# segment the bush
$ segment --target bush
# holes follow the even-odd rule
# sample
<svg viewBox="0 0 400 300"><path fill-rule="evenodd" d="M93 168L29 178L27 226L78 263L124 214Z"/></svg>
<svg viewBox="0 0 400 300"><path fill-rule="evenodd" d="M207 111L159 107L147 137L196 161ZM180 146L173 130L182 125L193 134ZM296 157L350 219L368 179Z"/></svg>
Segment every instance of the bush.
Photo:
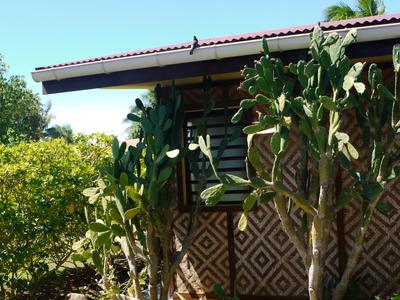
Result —
<svg viewBox="0 0 400 300"><path fill-rule="evenodd" d="M72 243L86 231L84 208L87 202L81 193L84 188L91 185L98 175L98 171L102 166L110 163L110 151L111 137L100 135L91 136L76 136L74 144L67 144L64 139L59 139L30 143L23 143L10 147L0 145L0 245L0 284L1 294L17 294L28 288L50 270L60 267L70 255Z"/></svg>

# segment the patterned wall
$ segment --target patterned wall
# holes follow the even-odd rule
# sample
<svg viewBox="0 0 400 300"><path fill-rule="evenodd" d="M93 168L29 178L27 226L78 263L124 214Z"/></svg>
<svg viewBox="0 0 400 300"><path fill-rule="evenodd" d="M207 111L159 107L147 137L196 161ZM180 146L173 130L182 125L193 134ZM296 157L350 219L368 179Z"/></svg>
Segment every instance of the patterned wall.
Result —
<svg viewBox="0 0 400 300"><path fill-rule="evenodd" d="M203 213L199 221L199 226L189 251L183 260L176 276L175 285L175 291L178 292L194 294L201 294L205 292L210 292L213 284L220 283L226 291L230 291L228 246L227 227L227 222L226 213L212 212L208 213ZM175 238L174 243L177 250L181 247L181 242L186 231L187 214L182 214L176 217L174 226Z"/></svg>
<svg viewBox="0 0 400 300"><path fill-rule="evenodd" d="M236 228L240 213L234 213L233 224L233 241L234 257L228 258L228 230L226 212L208 212L203 214L199 231L189 252L181 266L180 275L176 276L175 291L186 293L209 291L212 284L219 282L223 284L225 290L229 291L230 285L229 262L233 263L236 276L235 286L240 294L263 296L306 296L306 276L300 257L282 229L272 204L259 207L250 213L249 223L246 231L240 232ZM379 211L375 213L366 237L365 250L356 272L358 283L363 297L371 297L378 294L386 294L400 286L400 180L392 183L382 199L394 208L389 215L382 215ZM290 138L289 151L284 159L284 184L291 189L295 187L294 180L299 163L299 154L297 150L296 132ZM344 239L346 255L351 249L355 229L359 221L357 217L357 203L352 203L344 212L343 224L345 234ZM328 277L337 277L339 270L338 235L335 220L328 248L326 273ZM264 137L255 141L262 154L262 161L269 168L272 163L272 156L268 151L269 140ZM184 228L184 216L178 216L175 225L176 238L174 244L178 247ZM355 127L354 116L349 116L346 131L352 133L352 141L361 139L361 134ZM300 222L299 212L295 210L292 214L296 222ZM350 179L343 176L343 186L351 184ZM238 97L234 89L228 89L228 95ZM365 154L361 150L359 162L365 161ZM359 169L366 168L361 163ZM223 94L215 91L213 95Z"/></svg>
<svg viewBox="0 0 400 300"><path fill-rule="evenodd" d="M355 277L358 286L363 297L370 298L378 294L385 295L399 288L400 284L400 203L399 199L400 195L400 179L390 183L383 195L381 201L387 204L393 208L388 215L384 215L378 211L375 211L366 235L363 254L357 266ZM344 216L345 242L346 254L348 255L351 251L356 230L360 222L359 212L360 208L360 204L355 201L349 206L345 208ZM360 153L358 170L365 170L367 167L367 152L362 150L361 144L362 132L357 128L354 117L350 115L347 122L346 132L352 132L351 138ZM351 180L343 174L343 185L347 186L351 184ZM400 147L399 142L396 147Z"/></svg>

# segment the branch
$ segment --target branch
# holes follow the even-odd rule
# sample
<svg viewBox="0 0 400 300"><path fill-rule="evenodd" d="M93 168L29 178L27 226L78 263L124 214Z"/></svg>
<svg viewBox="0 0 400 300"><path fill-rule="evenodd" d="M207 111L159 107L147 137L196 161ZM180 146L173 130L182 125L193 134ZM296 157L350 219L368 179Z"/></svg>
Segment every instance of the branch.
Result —
<svg viewBox="0 0 400 300"><path fill-rule="evenodd" d="M191 216L191 221L189 225L188 232L184 238L182 242L182 246L180 251L176 252L176 254L173 258L171 262L171 266L169 272L169 276L172 276L176 269L189 249L190 246L192 242L194 235L197 231L198 219L201 209L201 204L202 200L200 196L196 196L196 205L194 210Z"/></svg>
<svg viewBox="0 0 400 300"><path fill-rule="evenodd" d="M136 256L138 257L147 263L150 263L150 258L144 254L143 250L135 244L135 239L131 230L131 228L128 221L125 221L124 224L127 239L130 247Z"/></svg>
<svg viewBox="0 0 400 300"><path fill-rule="evenodd" d="M276 192L288 198L291 198L295 203L298 206L302 209L307 213L313 216L317 216L317 211L304 197L297 193L292 192L288 189L281 183L277 182L274 183L263 180L267 188Z"/></svg>
<svg viewBox="0 0 400 300"><path fill-rule="evenodd" d="M287 211L285 201L281 195L275 197L274 203L283 228L289 238L295 246L301 257L304 265L306 269L308 269L310 261L307 248L304 242L304 239L295 228L293 220L289 215Z"/></svg>
<svg viewBox="0 0 400 300"><path fill-rule="evenodd" d="M372 216L377 204L379 201L384 190L384 188L379 194L375 196L375 199L371 200L368 206L367 214L363 219L357 231L352 251L348 259L344 272L339 282L334 291L332 300L341 300L346 292L347 288L355 267L357 263L362 251L366 232L369 226Z"/></svg>

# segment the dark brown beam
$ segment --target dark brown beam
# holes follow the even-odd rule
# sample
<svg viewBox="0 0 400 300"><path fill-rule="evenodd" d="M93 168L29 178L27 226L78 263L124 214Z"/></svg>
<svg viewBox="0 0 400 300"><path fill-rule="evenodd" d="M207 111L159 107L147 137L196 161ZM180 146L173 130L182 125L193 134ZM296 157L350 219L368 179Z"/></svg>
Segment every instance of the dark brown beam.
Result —
<svg viewBox="0 0 400 300"><path fill-rule="evenodd" d="M90 89L142 83L176 79L232 72L240 71L244 65L251 65L255 59L258 59L260 55L246 56L189 63L167 66L117 72L109 74L102 74L57 80L43 82L43 92L48 94ZM393 44L400 43L400 39L393 39L379 41L360 43L352 45L348 48L347 54L350 58L371 57L376 56L391 55ZM286 63L297 61L300 57L304 57L305 49L300 50L295 50L278 53L273 53L273 56L279 56Z"/></svg>

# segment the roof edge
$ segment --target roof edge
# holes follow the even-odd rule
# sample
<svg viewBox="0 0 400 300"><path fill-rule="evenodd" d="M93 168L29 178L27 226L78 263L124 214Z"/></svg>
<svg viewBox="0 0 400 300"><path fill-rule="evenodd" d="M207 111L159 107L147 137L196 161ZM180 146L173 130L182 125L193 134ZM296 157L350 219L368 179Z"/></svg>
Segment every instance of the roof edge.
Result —
<svg viewBox="0 0 400 300"><path fill-rule="evenodd" d="M37 82L39 82L100 74L107 74L120 71L139 69L153 67L161 67L169 65L192 62L258 54L263 50L260 41L264 35L257 35L257 38L252 38L234 42L230 41L223 43L212 43L195 49L193 55L189 55L188 48L184 45L182 49L175 49L129 56L110 58L106 57L98 60L74 64L59 65L49 68L39 69L32 72L32 78ZM396 22L391 22L382 24L354 27L351 26L339 29L335 28L326 32L335 31L343 35L348 32L351 28L356 28L358 32L357 42L362 42L396 38L400 38L400 14L396 15ZM309 43L309 34L312 30L314 26L310 25L302 27L302 31L290 34L267 37L271 52L276 52L308 48ZM337 23L343 26L343 22L329 22L328 24Z"/></svg>

